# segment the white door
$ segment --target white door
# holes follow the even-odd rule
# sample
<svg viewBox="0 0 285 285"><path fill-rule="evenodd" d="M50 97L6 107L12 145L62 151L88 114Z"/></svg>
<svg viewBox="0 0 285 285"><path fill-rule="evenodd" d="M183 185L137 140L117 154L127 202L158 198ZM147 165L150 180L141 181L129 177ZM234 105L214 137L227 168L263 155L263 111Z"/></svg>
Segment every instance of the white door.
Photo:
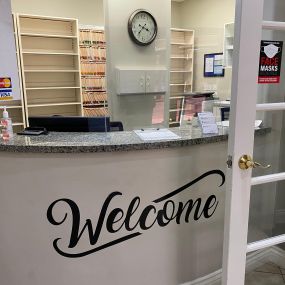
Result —
<svg viewBox="0 0 285 285"><path fill-rule="evenodd" d="M285 110L285 102L273 103L257 104L258 94L258 71L260 46L263 30L271 30L278 31L285 30L285 17L283 22L264 21L263 17L265 4L263 0L236 0L235 34L232 87L230 128L228 154L229 156L228 164L224 240L223 266L222 285L239 285L246 284L245 281L246 258L248 253L271 247L285 242L285 235L281 235L257 241L252 243L248 243L248 226L250 205L251 189L253 185L269 184L278 181L285 180L285 173L279 172L271 173L270 170L264 170L260 176L252 178L252 169L259 165L251 162L249 157L244 157L244 161L239 160L244 154L253 157L254 149L254 122L259 111L265 112L270 111L275 112ZM243 166L249 169L240 169ZM270 163L267 161L262 161L262 163ZM239 166L239 162L244 163ZM273 164L274 160L269 162ZM270 185L267 190L270 191Z"/></svg>

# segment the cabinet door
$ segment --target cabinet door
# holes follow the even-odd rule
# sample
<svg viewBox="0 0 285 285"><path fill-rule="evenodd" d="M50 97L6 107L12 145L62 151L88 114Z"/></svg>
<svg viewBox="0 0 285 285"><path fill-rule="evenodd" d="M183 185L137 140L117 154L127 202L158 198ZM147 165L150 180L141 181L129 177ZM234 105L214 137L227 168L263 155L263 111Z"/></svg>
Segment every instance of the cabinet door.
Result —
<svg viewBox="0 0 285 285"><path fill-rule="evenodd" d="M145 94L145 71L139 70L125 70L117 69L117 94L119 95L134 94Z"/></svg>
<svg viewBox="0 0 285 285"><path fill-rule="evenodd" d="M154 70L146 71L146 93L165 93L167 89L167 70L165 69L161 69L163 70Z"/></svg>

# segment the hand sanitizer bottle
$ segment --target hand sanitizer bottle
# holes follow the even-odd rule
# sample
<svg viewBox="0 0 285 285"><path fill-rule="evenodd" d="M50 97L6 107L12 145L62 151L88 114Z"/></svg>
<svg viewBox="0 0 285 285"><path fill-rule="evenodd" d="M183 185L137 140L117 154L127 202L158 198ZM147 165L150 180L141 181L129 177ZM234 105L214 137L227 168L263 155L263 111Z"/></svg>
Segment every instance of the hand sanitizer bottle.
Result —
<svg viewBox="0 0 285 285"><path fill-rule="evenodd" d="M13 132L12 121L10 117L9 119L9 115L6 109L4 106L3 117L0 122L0 125L2 129L2 139L6 141L12 139L13 137Z"/></svg>

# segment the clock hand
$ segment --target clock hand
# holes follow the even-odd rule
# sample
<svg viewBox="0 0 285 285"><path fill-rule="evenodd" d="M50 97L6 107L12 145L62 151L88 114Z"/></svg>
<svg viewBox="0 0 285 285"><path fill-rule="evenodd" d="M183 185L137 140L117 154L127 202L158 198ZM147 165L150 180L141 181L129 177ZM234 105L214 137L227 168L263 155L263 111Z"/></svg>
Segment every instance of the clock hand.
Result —
<svg viewBox="0 0 285 285"><path fill-rule="evenodd" d="M147 29L145 27L146 24L143 26L139 24L139 25L141 28L141 29L138 34L140 34L143 29Z"/></svg>

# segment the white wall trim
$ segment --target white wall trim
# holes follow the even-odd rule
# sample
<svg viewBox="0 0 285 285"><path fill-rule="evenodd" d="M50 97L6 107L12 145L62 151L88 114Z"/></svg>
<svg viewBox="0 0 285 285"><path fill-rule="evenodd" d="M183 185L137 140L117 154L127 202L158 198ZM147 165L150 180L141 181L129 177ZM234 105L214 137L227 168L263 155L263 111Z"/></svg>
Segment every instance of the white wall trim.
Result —
<svg viewBox="0 0 285 285"><path fill-rule="evenodd" d="M269 247L284 243L285 243L285 234L284 234L282 235L281 235L269 238L259 241L251 243L247 245L247 253L262 249L269 248Z"/></svg>
<svg viewBox="0 0 285 285"><path fill-rule="evenodd" d="M285 267L285 251L275 246L270 248L250 254L247 259L246 267L246 271L248 272L253 270L257 268L263 264L268 262L272 262L282 267ZM220 269L208 275L186 283L180 284L183 285L216 285L221 284L222 270L223 269Z"/></svg>

